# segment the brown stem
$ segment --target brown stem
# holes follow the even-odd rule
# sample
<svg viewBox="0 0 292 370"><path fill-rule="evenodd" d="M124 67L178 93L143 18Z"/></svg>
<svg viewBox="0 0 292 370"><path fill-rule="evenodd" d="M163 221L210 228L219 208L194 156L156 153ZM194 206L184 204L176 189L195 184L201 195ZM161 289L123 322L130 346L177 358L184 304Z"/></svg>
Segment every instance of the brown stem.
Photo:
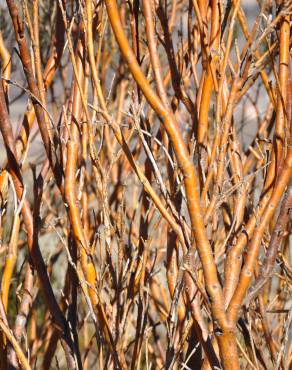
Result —
<svg viewBox="0 0 292 370"><path fill-rule="evenodd" d="M66 321L59 307L53 292L48 276L43 258L39 248L37 235L34 231L33 216L27 199L24 199L21 211L26 229L28 241L28 246L33 263L37 271L46 298L46 302L57 325L63 337L62 341L70 369L75 368L74 356L72 355L72 351L74 351L71 339L68 334L69 332L66 326ZM20 202L22 200L24 188L21 174L16 157L16 150L11 125L9 119L5 101L4 93L1 82L0 84L0 128L5 145L8 159L9 171L13 180L16 193Z"/></svg>

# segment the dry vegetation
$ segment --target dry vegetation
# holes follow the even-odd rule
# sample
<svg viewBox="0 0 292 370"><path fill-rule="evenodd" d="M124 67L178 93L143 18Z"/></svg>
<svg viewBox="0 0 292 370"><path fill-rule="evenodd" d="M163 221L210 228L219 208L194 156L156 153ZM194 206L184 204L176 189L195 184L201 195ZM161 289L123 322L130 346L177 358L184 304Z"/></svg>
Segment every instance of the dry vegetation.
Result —
<svg viewBox="0 0 292 370"><path fill-rule="evenodd" d="M290 59L292 5L290 1L253 0L254 21L250 22L240 1L202 0L8 0L0 4L0 126L6 157L0 172L0 279L0 369L179 369L291 369L291 287L292 265L289 241L292 201L291 167L292 163L292 87ZM28 103L16 128L15 108L21 99ZM245 112L253 112L253 124L246 127ZM43 142L42 152L36 149L37 139Z"/></svg>

